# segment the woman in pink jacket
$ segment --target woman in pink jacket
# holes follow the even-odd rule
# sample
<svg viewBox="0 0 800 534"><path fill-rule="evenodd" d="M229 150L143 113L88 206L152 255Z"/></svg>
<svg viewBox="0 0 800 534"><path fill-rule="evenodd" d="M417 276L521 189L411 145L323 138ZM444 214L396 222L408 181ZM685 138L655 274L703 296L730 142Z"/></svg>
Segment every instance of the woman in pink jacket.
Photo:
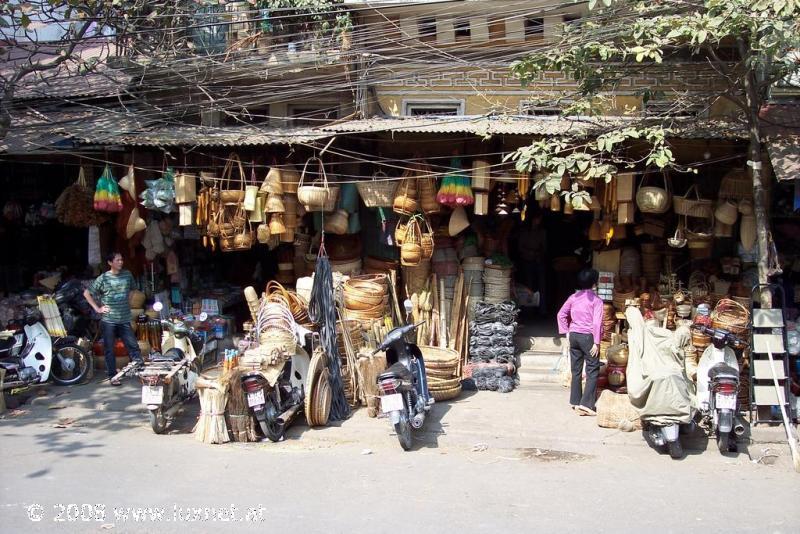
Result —
<svg viewBox="0 0 800 534"><path fill-rule="evenodd" d="M572 376L571 381L570 404L580 415L596 415L595 408L596 387L600 364L599 357L599 346L602 336L603 302L594 291L599 277L598 271L591 269L584 269L578 275L578 291L569 297L559 311L557 317L560 335L568 335ZM586 371L586 388L582 389L582 376L585 363Z"/></svg>

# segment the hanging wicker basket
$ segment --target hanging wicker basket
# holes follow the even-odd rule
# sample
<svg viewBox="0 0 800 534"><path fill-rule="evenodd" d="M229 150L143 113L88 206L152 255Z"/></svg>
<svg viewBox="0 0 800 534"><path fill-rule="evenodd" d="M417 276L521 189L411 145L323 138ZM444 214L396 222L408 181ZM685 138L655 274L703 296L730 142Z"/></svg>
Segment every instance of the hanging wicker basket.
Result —
<svg viewBox="0 0 800 534"><path fill-rule="evenodd" d="M665 171L661 173L664 187L650 186L645 185L649 177L656 173L652 172L643 174L636 196L636 203L639 209L642 213L661 214L666 213L670 208L672 201L672 196L670 190L670 181Z"/></svg>
<svg viewBox="0 0 800 534"><path fill-rule="evenodd" d="M392 207L398 185L398 181L390 178L382 171L378 171L372 175L372 180L358 182L357 185L358 192L366 206L371 208L386 207Z"/></svg>
<svg viewBox="0 0 800 534"><path fill-rule="evenodd" d="M305 208L308 212L319 211L334 211L339 194L340 187L329 184L323 162L318 157L313 157L307 160L303 169L298 186L297 195L298 200ZM308 166L312 161L316 162L318 166L318 172L321 177L315 180L310 184L306 184L306 174L308 170Z"/></svg>
<svg viewBox="0 0 800 534"><path fill-rule="evenodd" d="M701 198L696 184L692 184L684 196L676 196L673 198L674 212L679 215L698 218L710 218L714 217L713 204L711 200Z"/></svg>

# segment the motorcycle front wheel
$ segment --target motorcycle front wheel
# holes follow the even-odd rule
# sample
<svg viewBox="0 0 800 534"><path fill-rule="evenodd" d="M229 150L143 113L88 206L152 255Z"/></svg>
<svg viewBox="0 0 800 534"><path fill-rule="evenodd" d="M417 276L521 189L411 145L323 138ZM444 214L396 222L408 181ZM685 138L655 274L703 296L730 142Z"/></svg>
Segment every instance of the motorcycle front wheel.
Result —
<svg viewBox="0 0 800 534"><path fill-rule="evenodd" d="M52 362L51 371L51 375L54 383L64 386L79 384L87 380L92 370L92 361L89 355L80 346L71 343L59 346L55 351Z"/></svg>
<svg viewBox="0 0 800 534"><path fill-rule="evenodd" d="M400 444L404 451L409 451L412 446L411 426L405 411L402 411L400 417L400 421L394 425L395 431L398 437Z"/></svg>
<svg viewBox="0 0 800 534"><path fill-rule="evenodd" d="M167 420L161 407L149 410L149 420L152 430L157 434L161 434L165 432L167 425Z"/></svg>
<svg viewBox="0 0 800 534"><path fill-rule="evenodd" d="M668 441L667 446L669 454L672 459L679 459L683 458L684 454L680 440L676 440L674 441Z"/></svg>

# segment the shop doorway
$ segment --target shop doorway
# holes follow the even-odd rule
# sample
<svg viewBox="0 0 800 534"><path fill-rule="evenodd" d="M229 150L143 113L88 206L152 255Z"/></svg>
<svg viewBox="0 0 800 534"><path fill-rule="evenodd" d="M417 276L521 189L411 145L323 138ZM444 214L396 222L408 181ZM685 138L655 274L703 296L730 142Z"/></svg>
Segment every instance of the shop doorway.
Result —
<svg viewBox="0 0 800 534"><path fill-rule="evenodd" d="M515 267L515 287L521 311L519 324L525 335L533 337L551 337L557 335L556 315L562 304L575 291L577 274L584 267L591 264L592 249L588 237L588 229L592 221L592 212L578 212L570 215L548 210L533 204L529 207L524 221L520 220L511 236L508 250ZM536 305L532 307L531 297Z"/></svg>

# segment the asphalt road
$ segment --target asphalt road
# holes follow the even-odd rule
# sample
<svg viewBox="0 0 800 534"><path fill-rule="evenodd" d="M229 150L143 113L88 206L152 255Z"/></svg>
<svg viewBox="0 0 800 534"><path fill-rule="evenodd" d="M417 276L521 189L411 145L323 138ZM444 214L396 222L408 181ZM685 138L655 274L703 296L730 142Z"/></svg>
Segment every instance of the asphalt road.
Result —
<svg viewBox="0 0 800 534"><path fill-rule="evenodd" d="M282 532L529 532L533 531L668 532L797 532L800 521L800 476L792 471L786 448L776 444L741 444L740 453L723 457L700 436L686 442L688 456L679 462L657 454L645 445L640 434L598 428L592 418L575 416L566 404L565 392L557 388L520 390L506 395L488 392L466 394L456 402L439 404L412 452L402 452L385 419L369 419L362 409L348 421L317 431L298 422L283 443L207 445L197 442L190 432L198 410L196 400L172 426L170 435L154 436L136 399L135 383L112 389L96 384L68 390L48 389L47 394L0 419L4 463L1 477L0 532L228 532L278 530Z"/></svg>

